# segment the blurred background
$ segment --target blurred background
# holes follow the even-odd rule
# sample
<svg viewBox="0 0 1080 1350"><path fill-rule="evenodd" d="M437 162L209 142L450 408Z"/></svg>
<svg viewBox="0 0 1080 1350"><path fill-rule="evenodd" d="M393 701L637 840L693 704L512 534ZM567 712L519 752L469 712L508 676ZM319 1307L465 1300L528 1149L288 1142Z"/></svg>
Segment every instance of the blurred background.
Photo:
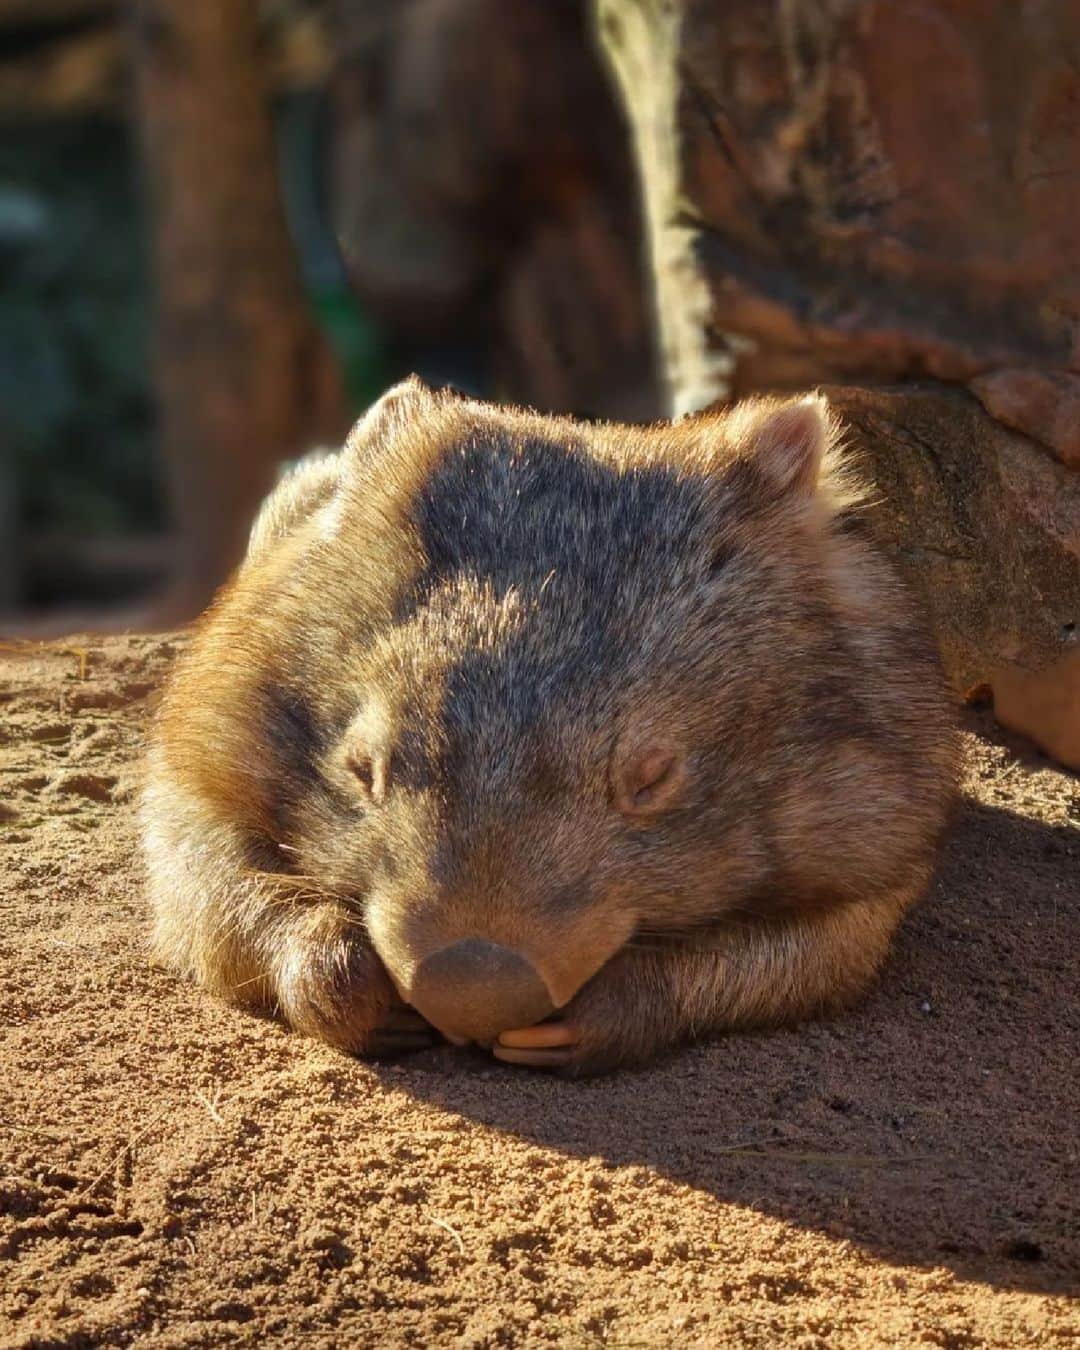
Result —
<svg viewBox="0 0 1080 1350"><path fill-rule="evenodd" d="M318 444L337 444L353 419L391 381L410 371L487 396L591 416L650 418L660 413L634 169L626 126L592 40L589 7L578 0L423 0L417 3L310 0L0 0L0 610L11 627L160 625L192 617L236 560L246 527L278 464Z"/></svg>
<svg viewBox="0 0 1080 1350"><path fill-rule="evenodd" d="M952 684L1066 762L1080 767L1080 17L1076 0L738 0L0 0L0 633L176 627L199 612L240 557L251 517L284 461L341 439L353 419L390 382L409 371L486 396L589 417L642 420L719 405L755 391L825 389L873 492L867 522L922 596Z"/></svg>

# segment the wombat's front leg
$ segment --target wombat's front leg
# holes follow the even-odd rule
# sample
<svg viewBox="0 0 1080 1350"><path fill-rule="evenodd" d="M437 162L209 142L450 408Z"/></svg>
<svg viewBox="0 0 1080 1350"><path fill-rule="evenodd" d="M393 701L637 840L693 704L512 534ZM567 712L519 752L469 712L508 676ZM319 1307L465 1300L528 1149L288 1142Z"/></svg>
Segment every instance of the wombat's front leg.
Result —
<svg viewBox="0 0 1080 1350"><path fill-rule="evenodd" d="M151 785L144 802L144 839L155 918L153 952L162 964L182 972L231 1003L278 1014L294 1028L351 1053L374 1056L403 1052L430 1044L436 1035L419 1014L403 1005L369 939L361 918L346 902L323 894L304 879L252 869L242 835L197 799L163 779Z"/></svg>
<svg viewBox="0 0 1080 1350"><path fill-rule="evenodd" d="M232 889L223 893L219 912L203 910L194 943L190 944L196 979L229 1001L272 1011L294 1029L350 1053L374 1058L426 1047L435 1039L435 1033L419 1014L401 1002L360 921L339 902L296 892L288 879L235 877ZM162 950L163 927L159 918L157 947Z"/></svg>
<svg viewBox="0 0 1080 1350"><path fill-rule="evenodd" d="M707 982L716 983L715 957L701 953L690 954L626 947L609 961L557 1015L537 1025L501 1033L492 1050L496 1058L504 1062L528 1067L559 1070L570 1076L585 1076L645 1063L693 1036L694 1031L678 997L688 960L699 966Z"/></svg>
<svg viewBox="0 0 1080 1350"><path fill-rule="evenodd" d="M682 941L650 947L644 942L623 948L575 996L556 1018L532 1027L504 1032L493 1047L495 1056L505 1062L586 1075L644 1063L684 1043L734 1028L773 1025L835 1010L861 993L880 965L901 914L922 884L886 896L799 919L740 922Z"/></svg>
<svg viewBox="0 0 1080 1350"><path fill-rule="evenodd" d="M413 1009L402 1002L358 920L335 901L307 902L279 923L278 931L271 937L269 959L270 993L276 1009L293 1028L351 1053L378 1058L427 1047L437 1038L433 1028Z"/></svg>

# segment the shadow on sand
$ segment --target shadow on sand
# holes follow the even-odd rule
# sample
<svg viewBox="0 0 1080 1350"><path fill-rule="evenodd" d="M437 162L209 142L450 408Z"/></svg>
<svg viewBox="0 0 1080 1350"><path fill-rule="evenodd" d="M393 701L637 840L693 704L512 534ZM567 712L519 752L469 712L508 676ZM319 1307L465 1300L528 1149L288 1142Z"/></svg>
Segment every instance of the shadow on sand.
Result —
<svg viewBox="0 0 1080 1350"><path fill-rule="evenodd" d="M492 1074L489 1063L448 1050L430 1052L394 1072L393 1086L475 1121L569 1155L600 1157L612 1165L640 1164L729 1204L746 1207L861 1246L894 1264L951 1268L958 1276L1005 1288L1080 1294L1080 833L970 802L961 809L932 894L906 924L884 978L870 999L842 1019L779 1033L735 1037L689 1051L648 1071L574 1084L512 1069Z"/></svg>

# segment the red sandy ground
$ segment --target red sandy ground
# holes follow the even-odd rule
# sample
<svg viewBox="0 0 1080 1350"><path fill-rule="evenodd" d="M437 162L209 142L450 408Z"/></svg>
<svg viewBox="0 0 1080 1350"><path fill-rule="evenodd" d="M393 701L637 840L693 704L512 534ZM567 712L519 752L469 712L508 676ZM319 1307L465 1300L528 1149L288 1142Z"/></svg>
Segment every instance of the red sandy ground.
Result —
<svg viewBox="0 0 1080 1350"><path fill-rule="evenodd" d="M0 666L0 1341L9 1346L442 1345L483 1346L1045 1346L1080 1342L1080 1005L1080 784L1002 740L969 734L965 800L936 887L906 926L880 988L848 1017L779 1034L732 1037L644 1072L573 1085L445 1048L393 1066L364 1065L220 1004L146 963L144 909L131 802L140 739L157 684L177 643L145 638L91 641L88 656L56 647L8 651Z"/></svg>

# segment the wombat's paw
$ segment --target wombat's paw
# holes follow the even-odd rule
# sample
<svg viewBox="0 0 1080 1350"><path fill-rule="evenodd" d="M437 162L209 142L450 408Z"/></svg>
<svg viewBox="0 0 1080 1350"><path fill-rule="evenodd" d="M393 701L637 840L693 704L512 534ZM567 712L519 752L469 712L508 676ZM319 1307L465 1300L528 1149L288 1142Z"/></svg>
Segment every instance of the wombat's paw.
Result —
<svg viewBox="0 0 1080 1350"><path fill-rule="evenodd" d="M569 1070L581 1051L580 1033L573 1023L560 1020L550 1020L531 1027L507 1031L500 1034L492 1048L495 1057L504 1062L529 1067Z"/></svg>
<svg viewBox="0 0 1080 1350"><path fill-rule="evenodd" d="M437 1034L416 1012L401 1002L377 954L364 942L347 935L330 940L320 935L295 936L279 965L277 985L279 1010L292 1027L342 1050L362 1056L383 1057L422 1048L433 1043Z"/></svg>
<svg viewBox="0 0 1080 1350"><path fill-rule="evenodd" d="M637 953L624 950L611 959L555 1016L534 1026L501 1032L491 1051L502 1062L559 1072L569 1077L586 1077L646 1063L674 1044L676 1026L662 1016L662 1008L647 992L654 984L642 970Z"/></svg>
<svg viewBox="0 0 1080 1350"><path fill-rule="evenodd" d="M494 1056L502 1062L528 1067L555 1070L569 1076L588 1076L609 1072L632 1060L631 1045L623 1043L616 1025L604 1026L596 1016L582 1010L563 1019L552 1019L531 1027L502 1032L492 1048Z"/></svg>
<svg viewBox="0 0 1080 1350"><path fill-rule="evenodd" d="M443 1038L416 1010L401 1002L396 1002L383 1015L378 1024L370 1034L361 1053L370 1058L389 1058L431 1047Z"/></svg>

